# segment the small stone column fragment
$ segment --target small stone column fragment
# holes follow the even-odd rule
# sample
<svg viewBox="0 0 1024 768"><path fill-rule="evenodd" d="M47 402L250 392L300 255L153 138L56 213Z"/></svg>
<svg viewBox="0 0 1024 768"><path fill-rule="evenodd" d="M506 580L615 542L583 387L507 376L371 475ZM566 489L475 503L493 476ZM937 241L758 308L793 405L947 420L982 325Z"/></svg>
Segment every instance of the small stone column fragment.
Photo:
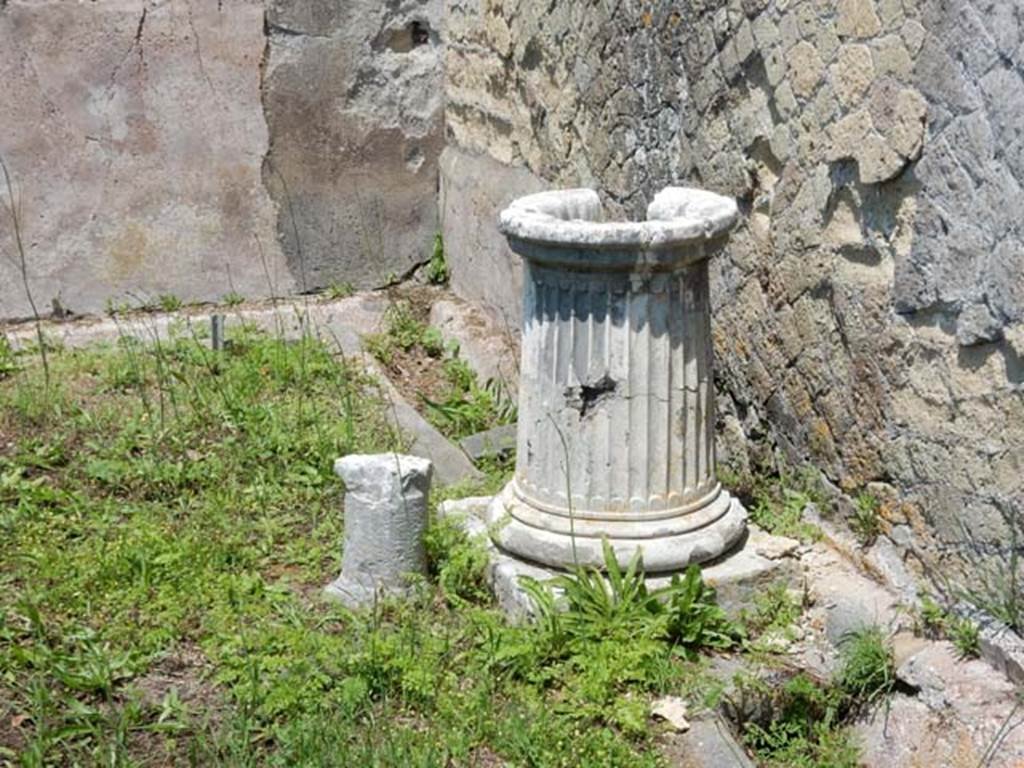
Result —
<svg viewBox="0 0 1024 768"><path fill-rule="evenodd" d="M602 565L602 539L607 539L622 563L641 548L648 572L672 571L722 555L744 533L746 512L716 480L714 461L714 410L708 260L723 248L737 213L735 201L703 190L670 187L657 194L642 222L606 221L597 192L585 189L546 192L519 199L502 213L500 225L512 249L523 258L525 271L516 475L490 508L495 541L511 553L547 566Z"/></svg>
<svg viewBox="0 0 1024 768"><path fill-rule="evenodd" d="M370 605L379 597L406 594L410 575L426 574L426 558L423 540L428 521L428 500L432 471L432 462L423 458L392 453L373 455L349 455L335 461L335 471L346 484L344 519L345 535L340 576L326 588L327 594L354 608Z"/></svg>

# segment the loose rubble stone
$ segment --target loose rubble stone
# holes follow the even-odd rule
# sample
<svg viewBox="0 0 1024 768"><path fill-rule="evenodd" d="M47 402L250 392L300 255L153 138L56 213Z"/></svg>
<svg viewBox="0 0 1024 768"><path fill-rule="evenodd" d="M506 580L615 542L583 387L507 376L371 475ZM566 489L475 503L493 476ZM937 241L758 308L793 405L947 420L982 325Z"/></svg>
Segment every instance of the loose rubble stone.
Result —
<svg viewBox="0 0 1024 768"><path fill-rule="evenodd" d="M842 46L839 50L837 62L834 66L834 76L836 91L842 103L848 107L856 105L861 99L871 84L875 75L874 66L870 49L866 45L858 44L850 44Z"/></svg>
<svg viewBox="0 0 1024 768"><path fill-rule="evenodd" d="M460 440L460 446L471 460L476 461L486 457L509 456L514 452L516 444L516 424L509 424L496 427L467 437Z"/></svg>
<svg viewBox="0 0 1024 768"><path fill-rule="evenodd" d="M838 20L836 26L837 35L862 38L875 36L881 29L881 24L874 6L873 0L839 0L838 7Z"/></svg>
<svg viewBox="0 0 1024 768"><path fill-rule="evenodd" d="M427 502L433 468L429 459L391 453L372 455L350 455L336 460L335 471L346 484L344 520L345 531L341 575L325 589L326 594L353 609L368 606L385 596L404 595L408 590L411 577L426 574L426 557L423 540L428 520Z"/></svg>

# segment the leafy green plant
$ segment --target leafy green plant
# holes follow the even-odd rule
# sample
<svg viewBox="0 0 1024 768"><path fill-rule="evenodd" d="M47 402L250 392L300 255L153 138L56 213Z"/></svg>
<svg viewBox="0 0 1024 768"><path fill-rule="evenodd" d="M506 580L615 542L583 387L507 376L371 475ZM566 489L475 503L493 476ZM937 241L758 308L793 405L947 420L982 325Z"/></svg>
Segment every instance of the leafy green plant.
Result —
<svg viewBox="0 0 1024 768"><path fill-rule="evenodd" d="M159 309L165 312L173 312L182 308L183 304L180 298L173 294L160 294L157 299L157 305Z"/></svg>
<svg viewBox="0 0 1024 768"><path fill-rule="evenodd" d="M428 356L438 358L442 356L445 350L445 343L442 334L437 328L431 327L426 327L421 335L419 342Z"/></svg>
<svg viewBox="0 0 1024 768"><path fill-rule="evenodd" d="M424 539L430 570L446 599L454 606L467 602L485 605L491 601L486 575L489 560L484 544L469 539L458 522L448 517L435 517Z"/></svg>
<svg viewBox="0 0 1024 768"><path fill-rule="evenodd" d="M357 291L351 282L333 282L332 280L324 291L325 297L330 300L337 300L351 296Z"/></svg>
<svg viewBox="0 0 1024 768"><path fill-rule="evenodd" d="M442 285L447 283L449 276L448 266L446 262L443 239L441 233L437 233L434 238L431 257L426 268L426 275L428 282L438 285Z"/></svg>
<svg viewBox="0 0 1024 768"><path fill-rule="evenodd" d="M816 527L802 519L804 511L812 498L803 491L780 485L769 489L760 488L755 491L754 503L750 510L750 517L753 522L770 533L807 540L813 540L819 537L820 533Z"/></svg>
<svg viewBox="0 0 1024 768"><path fill-rule="evenodd" d="M230 291L222 296L221 301L224 305L231 307L239 306L245 302L245 297L235 291Z"/></svg>
<svg viewBox="0 0 1024 768"><path fill-rule="evenodd" d="M742 735L745 742L755 752L760 764L774 768L854 768L859 764L857 748L841 721L842 696L836 689L821 685L803 672L792 677L779 687L769 687L763 681L744 679L739 681L740 690L754 688L757 698L767 703L757 708L758 717L742 721Z"/></svg>
<svg viewBox="0 0 1024 768"><path fill-rule="evenodd" d="M943 636L947 630L948 617L946 612L938 602L926 593L919 594L920 606L918 612L918 623L922 634L933 639Z"/></svg>
<svg viewBox="0 0 1024 768"><path fill-rule="evenodd" d="M882 531L882 518L880 513L881 505L875 497L867 492L863 492L857 497L853 515L850 521L850 526L863 546L869 546Z"/></svg>
<svg viewBox="0 0 1024 768"><path fill-rule="evenodd" d="M407 302L398 301L390 304L384 315L385 330L381 333L368 335L364 340L369 352L386 365L391 365L394 349L409 351L421 343L427 327L415 318Z"/></svg>
<svg viewBox="0 0 1024 768"><path fill-rule="evenodd" d="M646 637L663 640L682 654L691 656L702 648L728 649L738 640L740 631L716 603L714 590L704 584L699 566L691 565L682 578L674 574L669 585L651 591L647 589L640 551L634 554L623 571L608 541L603 540L604 572L596 568L579 567L544 584L527 578L522 581L544 623L558 628L555 634L569 642L579 642L599 638L628 638ZM564 601L564 610L557 604Z"/></svg>
<svg viewBox="0 0 1024 768"><path fill-rule="evenodd" d="M803 611L803 603L791 594L788 584L781 580L755 596L753 608L741 611L741 618L748 640L748 647L752 650L774 652L782 649L777 641L778 639L791 640L796 637L795 625Z"/></svg>
<svg viewBox="0 0 1024 768"><path fill-rule="evenodd" d="M891 647L880 627L868 627L849 634L843 640L840 648L841 666L836 678L837 685L846 695L856 708L869 706L888 694L895 685L895 666Z"/></svg>
<svg viewBox="0 0 1024 768"><path fill-rule="evenodd" d="M948 637L962 658L976 658L981 654L980 638L980 626L974 621L965 617L957 617L951 620L948 629Z"/></svg>
<svg viewBox="0 0 1024 768"><path fill-rule="evenodd" d="M14 350L6 336L0 336L0 380L16 372L19 368Z"/></svg>
<svg viewBox="0 0 1024 768"><path fill-rule="evenodd" d="M505 401L498 401L489 390L473 387L467 391L461 392L452 390L445 399L439 402L421 395L421 400L426 410L428 420L443 433L454 438L459 438L482 431L511 420L509 414L514 412L504 407Z"/></svg>

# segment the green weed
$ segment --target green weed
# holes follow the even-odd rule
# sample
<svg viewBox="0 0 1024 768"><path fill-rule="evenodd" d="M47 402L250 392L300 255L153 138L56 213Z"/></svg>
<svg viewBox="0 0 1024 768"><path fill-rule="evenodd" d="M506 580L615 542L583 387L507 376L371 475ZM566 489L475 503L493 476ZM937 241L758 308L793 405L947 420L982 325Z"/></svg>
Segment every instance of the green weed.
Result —
<svg viewBox="0 0 1024 768"><path fill-rule="evenodd" d="M448 348L438 330L418 320L407 302L397 301L390 306L385 315L385 331L365 338L368 351L382 363L393 369L401 368L399 357L421 355L437 362L436 371L441 382L438 393L417 392L418 398L428 421L446 436L456 439L502 424L514 422L517 416L514 398L499 381L488 381L482 386L478 383L476 375L466 362L457 356L457 349Z"/></svg>
<svg viewBox="0 0 1024 768"><path fill-rule="evenodd" d="M173 312L182 308L183 304L182 300L178 297L172 294L162 294L158 296L156 303L160 310L167 312Z"/></svg>
<svg viewBox="0 0 1024 768"><path fill-rule="evenodd" d="M777 639L788 641L796 638L796 624L803 612L803 605L800 599L793 596L786 582L780 581L757 595L752 608L741 612L741 621L747 637L747 646L750 650L773 652L780 649Z"/></svg>
<svg viewBox="0 0 1024 768"><path fill-rule="evenodd" d="M558 690L559 707L610 723L630 734L642 733L646 716L643 699L627 696L627 691L657 691L679 682L680 669L675 660L695 661L700 650L731 648L740 638L739 630L714 602L714 591L704 585L698 566L691 566L683 578L674 577L669 586L648 591L639 553L622 569L606 541L604 545L605 573L593 568L577 568L544 584L525 577L521 582L534 604L535 621L516 639L495 650L497 662L514 675Z"/></svg>
<svg viewBox="0 0 1024 768"><path fill-rule="evenodd" d="M16 354L7 337L5 335L0 337L0 381L19 370Z"/></svg>
<svg viewBox="0 0 1024 768"><path fill-rule="evenodd" d="M331 282L324 291L324 296L330 300L336 300L346 298L352 296L357 291L351 282L344 282Z"/></svg>
<svg viewBox="0 0 1024 768"><path fill-rule="evenodd" d="M815 540L821 536L817 527L803 520L804 511L813 498L806 492L788 487L781 481L779 484L767 485L763 484L755 487L753 502L750 512L750 519L757 525L770 533L796 538L804 541Z"/></svg>
<svg viewBox="0 0 1024 768"><path fill-rule="evenodd" d="M770 703L759 708L764 714L743 723L743 739L752 749L762 765L772 768L855 768L859 763L859 752L841 721L843 704L841 695L836 689L820 685L805 674L797 674L778 687L771 688L761 680L739 679L740 695L749 696L753 687L753 697Z"/></svg>
<svg viewBox="0 0 1024 768"><path fill-rule="evenodd" d="M486 571L488 564L488 554L483 544L469 539L457 521L447 517L441 518L435 517L425 538L425 545L431 572L445 598L453 605L459 605L465 602L487 604L491 602L491 595L487 584Z"/></svg>
<svg viewBox="0 0 1024 768"><path fill-rule="evenodd" d="M948 630L948 636L961 658L977 658L981 654L980 637L980 627L975 621L965 617L958 617L951 620Z"/></svg>
<svg viewBox="0 0 1024 768"><path fill-rule="evenodd" d="M918 624L921 634L933 638L944 636L947 628L948 616L945 610L929 594L919 594L920 606L918 613Z"/></svg>
<svg viewBox="0 0 1024 768"><path fill-rule="evenodd" d="M441 233L437 233L434 238L431 258L426 267L426 276L429 283L437 285L443 285L448 282L449 272L445 256L443 240Z"/></svg>
<svg viewBox="0 0 1024 768"><path fill-rule="evenodd" d="M840 649L841 659L841 666L836 679L837 686L843 691L850 700L860 707L869 706L888 694L895 685L895 667L891 647L881 629L877 627L869 627L850 634L844 638Z"/></svg>
<svg viewBox="0 0 1024 768"><path fill-rule="evenodd" d="M882 531L882 520L880 512L880 504L876 498L867 492L863 492L857 497L853 515L850 521L851 528L863 546L869 546Z"/></svg>
<svg viewBox="0 0 1024 768"><path fill-rule="evenodd" d="M243 328L232 329L231 346L215 353L188 332L145 346L133 341L53 355L54 385L45 392L38 364L26 355L0 385L0 431L13 442L0 445L0 669L0 717L0 759L31 765L127 765L183 762L198 765L441 765L504 762L523 765L658 765L656 750L646 731L646 690L697 685L695 667L673 656L666 640L606 643L593 653L554 657L547 633L534 626L510 627L489 604L480 549L451 524L433 525L427 540L432 574L411 604L384 603L361 614L319 600L320 589L339 569L343 496L331 464L344 453L402 449L374 380L311 337L286 342ZM503 466L484 482L502 482Z"/></svg>

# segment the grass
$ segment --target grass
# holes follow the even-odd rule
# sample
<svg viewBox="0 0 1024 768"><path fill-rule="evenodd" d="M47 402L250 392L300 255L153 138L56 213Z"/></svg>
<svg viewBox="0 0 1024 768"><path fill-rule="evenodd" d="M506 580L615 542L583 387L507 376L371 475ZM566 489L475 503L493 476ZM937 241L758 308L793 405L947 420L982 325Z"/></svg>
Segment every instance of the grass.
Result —
<svg viewBox="0 0 1024 768"><path fill-rule="evenodd" d="M441 233L437 233L434 238L431 257L426 267L425 274L429 283L437 285L443 285L447 283L449 278L449 269L446 260L443 241Z"/></svg>
<svg viewBox="0 0 1024 768"><path fill-rule="evenodd" d="M849 727L865 710L883 700L896 685L892 650L880 628L870 627L847 636L842 643L840 665L831 682L826 683L805 672L790 674L782 680L764 678L745 673L736 676L733 692L727 697L726 708L733 720L739 724L743 740L754 754L759 764L768 768L854 768L860 764L859 751Z"/></svg>
<svg viewBox="0 0 1024 768"><path fill-rule="evenodd" d="M854 512L850 520L850 526L862 546L869 546L882 532L882 525L881 506L878 500L872 495L863 491L855 500Z"/></svg>
<svg viewBox="0 0 1024 768"><path fill-rule="evenodd" d="M846 696L851 706L862 707L871 705L890 693L895 685L895 665L892 648L880 627L868 627L852 633L843 639L841 646L841 666L836 682L839 688Z"/></svg>
<svg viewBox="0 0 1024 768"><path fill-rule="evenodd" d="M816 526L804 519L804 513L809 504L814 503L819 505L825 504L815 481L809 474L792 474L784 473L777 478L761 477L753 478L746 486L737 479L733 485L747 502L751 521L769 533L798 539L805 542L819 539L822 533Z"/></svg>
<svg viewBox="0 0 1024 768"><path fill-rule="evenodd" d="M157 299L154 305L164 312L173 312L182 308L183 304L182 300L174 294L162 294L157 297Z"/></svg>
<svg viewBox="0 0 1024 768"><path fill-rule="evenodd" d="M944 635L948 627L949 617L946 611L936 600L926 593L919 594L920 606L917 612L916 628L918 633L930 638L935 639Z"/></svg>
<svg viewBox="0 0 1024 768"><path fill-rule="evenodd" d="M347 281L341 282L331 282L323 292L324 297L330 300L336 300L346 298L355 294L356 290L353 284Z"/></svg>
<svg viewBox="0 0 1024 768"><path fill-rule="evenodd" d="M961 658L966 659L979 657L981 653L980 628L976 622L966 617L956 617L951 622L948 632L949 638Z"/></svg>
<svg viewBox="0 0 1024 768"><path fill-rule="evenodd" d="M930 595L923 592L920 596L920 606L917 612L916 628L918 633L933 639L946 637L953 645L961 659L977 658L981 652L981 637L980 626L972 619L949 613Z"/></svg>
<svg viewBox="0 0 1024 768"><path fill-rule="evenodd" d="M446 345L439 331L429 325L411 302L399 299L391 304L386 312L384 332L367 337L367 350L388 369L389 375L412 400L419 403L426 419L448 438L457 439L501 425L514 422L517 414L514 399L500 382L490 380L481 386L474 371L458 355L457 346Z"/></svg>
<svg viewBox="0 0 1024 768"><path fill-rule="evenodd" d="M321 587L336 574L340 560L342 487L330 468L340 454L401 448L373 379L311 338L290 342L234 328L229 349L215 354L186 331L145 347L126 338L104 349L53 351L53 386L45 392L37 360L15 353L0 380L0 667L0 761L26 765L432 766L507 763L540 766L659 765L661 761L647 718L648 696L671 691L699 699L710 684L699 650L724 643L729 633L697 575L681 581L655 632L625 620L604 636L596 625L563 646L545 625L508 626L484 587L482 550L451 524L435 523L428 536L430 572L410 604L382 604L358 614L320 600ZM500 469L485 482L500 483Z"/></svg>

